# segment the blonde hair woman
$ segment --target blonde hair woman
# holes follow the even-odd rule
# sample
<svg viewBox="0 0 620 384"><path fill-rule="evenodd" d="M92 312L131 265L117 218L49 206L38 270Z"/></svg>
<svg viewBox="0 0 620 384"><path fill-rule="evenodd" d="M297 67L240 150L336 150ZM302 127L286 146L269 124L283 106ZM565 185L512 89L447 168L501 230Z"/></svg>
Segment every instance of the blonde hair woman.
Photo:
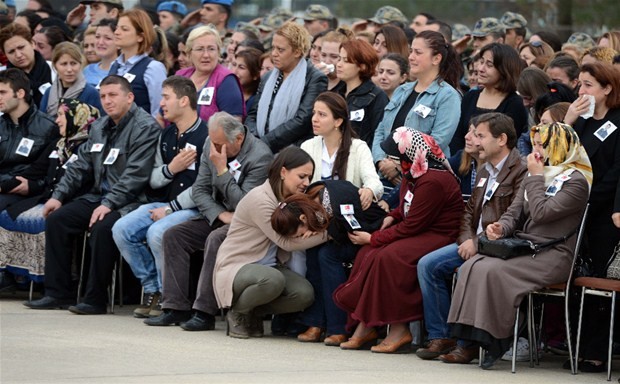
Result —
<svg viewBox="0 0 620 384"><path fill-rule="evenodd" d="M52 55L52 64L57 73L57 77L49 88L45 91L40 104L40 109L55 118L58 112L59 100L62 98L73 98L85 103L93 106L100 111L102 110L98 91L92 86L87 83L83 75L82 71L86 62L85 58L79 46L71 42L62 42L55 46Z"/></svg>
<svg viewBox="0 0 620 384"><path fill-rule="evenodd" d="M289 22L281 26L273 35L271 58L275 68L261 82L256 98L260 101L254 104L248 114L246 124L251 131L265 142L274 153L291 144L300 143L312 136L311 123L312 109L314 101L319 94L327 89L327 78L309 62L305 60L306 55L310 48L310 36L304 27L293 22Z"/></svg>
<svg viewBox="0 0 620 384"><path fill-rule="evenodd" d="M236 75L231 71L219 63L222 44L219 32L210 26L201 26L191 31L186 42L186 51L192 66L177 71L176 75L182 76L192 80L198 92L198 110L200 118L206 122L215 112L224 111L241 120L245 114L245 105L241 85Z"/></svg>

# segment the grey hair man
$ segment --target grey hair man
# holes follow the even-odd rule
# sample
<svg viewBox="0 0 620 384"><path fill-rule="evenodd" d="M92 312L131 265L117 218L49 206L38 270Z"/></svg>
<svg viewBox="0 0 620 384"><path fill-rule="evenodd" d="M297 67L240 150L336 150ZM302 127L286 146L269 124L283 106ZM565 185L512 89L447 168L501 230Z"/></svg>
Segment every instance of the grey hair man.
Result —
<svg viewBox="0 0 620 384"><path fill-rule="evenodd" d="M195 302L191 302L188 283L190 276L190 259L192 254L205 248L205 242L211 233L219 232L232 222L233 213L240 200L252 189L265 181L273 156L270 150L265 143L251 134L237 119L225 112L217 112L208 120L209 136L205 143L198 176L193 186L193 199L202 216L199 220L191 220L168 229L163 236L162 303L163 313L159 316L144 320L146 324L154 326L164 326L181 323L184 329L194 331L214 329L215 319L218 309L212 286L212 279L215 257L208 257L211 253L206 251L198 286L198 290ZM195 313L192 318L192 307Z"/></svg>

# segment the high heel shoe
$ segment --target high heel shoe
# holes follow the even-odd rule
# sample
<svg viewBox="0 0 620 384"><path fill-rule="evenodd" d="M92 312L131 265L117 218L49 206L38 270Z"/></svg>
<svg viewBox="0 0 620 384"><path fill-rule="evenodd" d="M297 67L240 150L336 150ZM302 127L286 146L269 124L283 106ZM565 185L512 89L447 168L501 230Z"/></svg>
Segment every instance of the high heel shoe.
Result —
<svg viewBox="0 0 620 384"><path fill-rule="evenodd" d="M407 332L400 340L394 343L387 342L384 340L378 345L372 347L370 352L377 353L390 353L388 354L397 353L411 353L411 348L412 336L410 332Z"/></svg>
<svg viewBox="0 0 620 384"><path fill-rule="evenodd" d="M357 337L353 336L347 341L340 344L340 348L346 350L362 350L362 349L366 350L370 349L377 343L378 335L375 329L372 329L366 336L362 337Z"/></svg>
<svg viewBox="0 0 620 384"><path fill-rule="evenodd" d="M323 331L320 327L309 327L306 331L302 333L297 336L298 341L303 342L320 342Z"/></svg>

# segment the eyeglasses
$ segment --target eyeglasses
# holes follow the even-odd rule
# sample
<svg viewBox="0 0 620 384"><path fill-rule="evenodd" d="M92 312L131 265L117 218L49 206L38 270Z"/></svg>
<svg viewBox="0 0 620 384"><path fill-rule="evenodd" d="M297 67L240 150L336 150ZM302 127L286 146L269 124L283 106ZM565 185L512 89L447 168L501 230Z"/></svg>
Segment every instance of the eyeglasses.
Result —
<svg viewBox="0 0 620 384"><path fill-rule="evenodd" d="M205 47L191 48L192 52L196 52L200 54L201 55L203 55L205 51L209 54L214 54L219 52L218 48L216 47L208 46L210 47Z"/></svg>

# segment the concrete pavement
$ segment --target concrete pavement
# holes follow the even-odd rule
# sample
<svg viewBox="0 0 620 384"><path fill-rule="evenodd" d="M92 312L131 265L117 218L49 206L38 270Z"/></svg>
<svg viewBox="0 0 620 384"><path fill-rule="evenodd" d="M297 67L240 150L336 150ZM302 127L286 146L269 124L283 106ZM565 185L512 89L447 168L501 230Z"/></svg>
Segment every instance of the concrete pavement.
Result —
<svg viewBox="0 0 620 384"><path fill-rule="evenodd" d="M564 357L546 354L538 367L530 368L528 363L517 363L517 374L510 374L510 362L500 362L491 371L483 371L475 364L464 366L453 366L436 361L424 361L413 355L387 355L373 354L368 351L345 351L320 344L302 344L293 339L267 336L261 339L239 340L225 336L225 323L218 319L215 331L191 333L176 327L150 327L132 317L133 306L117 307L114 315L78 316L64 310L38 311L21 306L22 299L2 297L0 301L0 382L4 384L27 383L265 383L273 384L284 383L488 383L605 383L605 373L572 375L561 367ZM618 377L617 369L612 378L614 383Z"/></svg>

